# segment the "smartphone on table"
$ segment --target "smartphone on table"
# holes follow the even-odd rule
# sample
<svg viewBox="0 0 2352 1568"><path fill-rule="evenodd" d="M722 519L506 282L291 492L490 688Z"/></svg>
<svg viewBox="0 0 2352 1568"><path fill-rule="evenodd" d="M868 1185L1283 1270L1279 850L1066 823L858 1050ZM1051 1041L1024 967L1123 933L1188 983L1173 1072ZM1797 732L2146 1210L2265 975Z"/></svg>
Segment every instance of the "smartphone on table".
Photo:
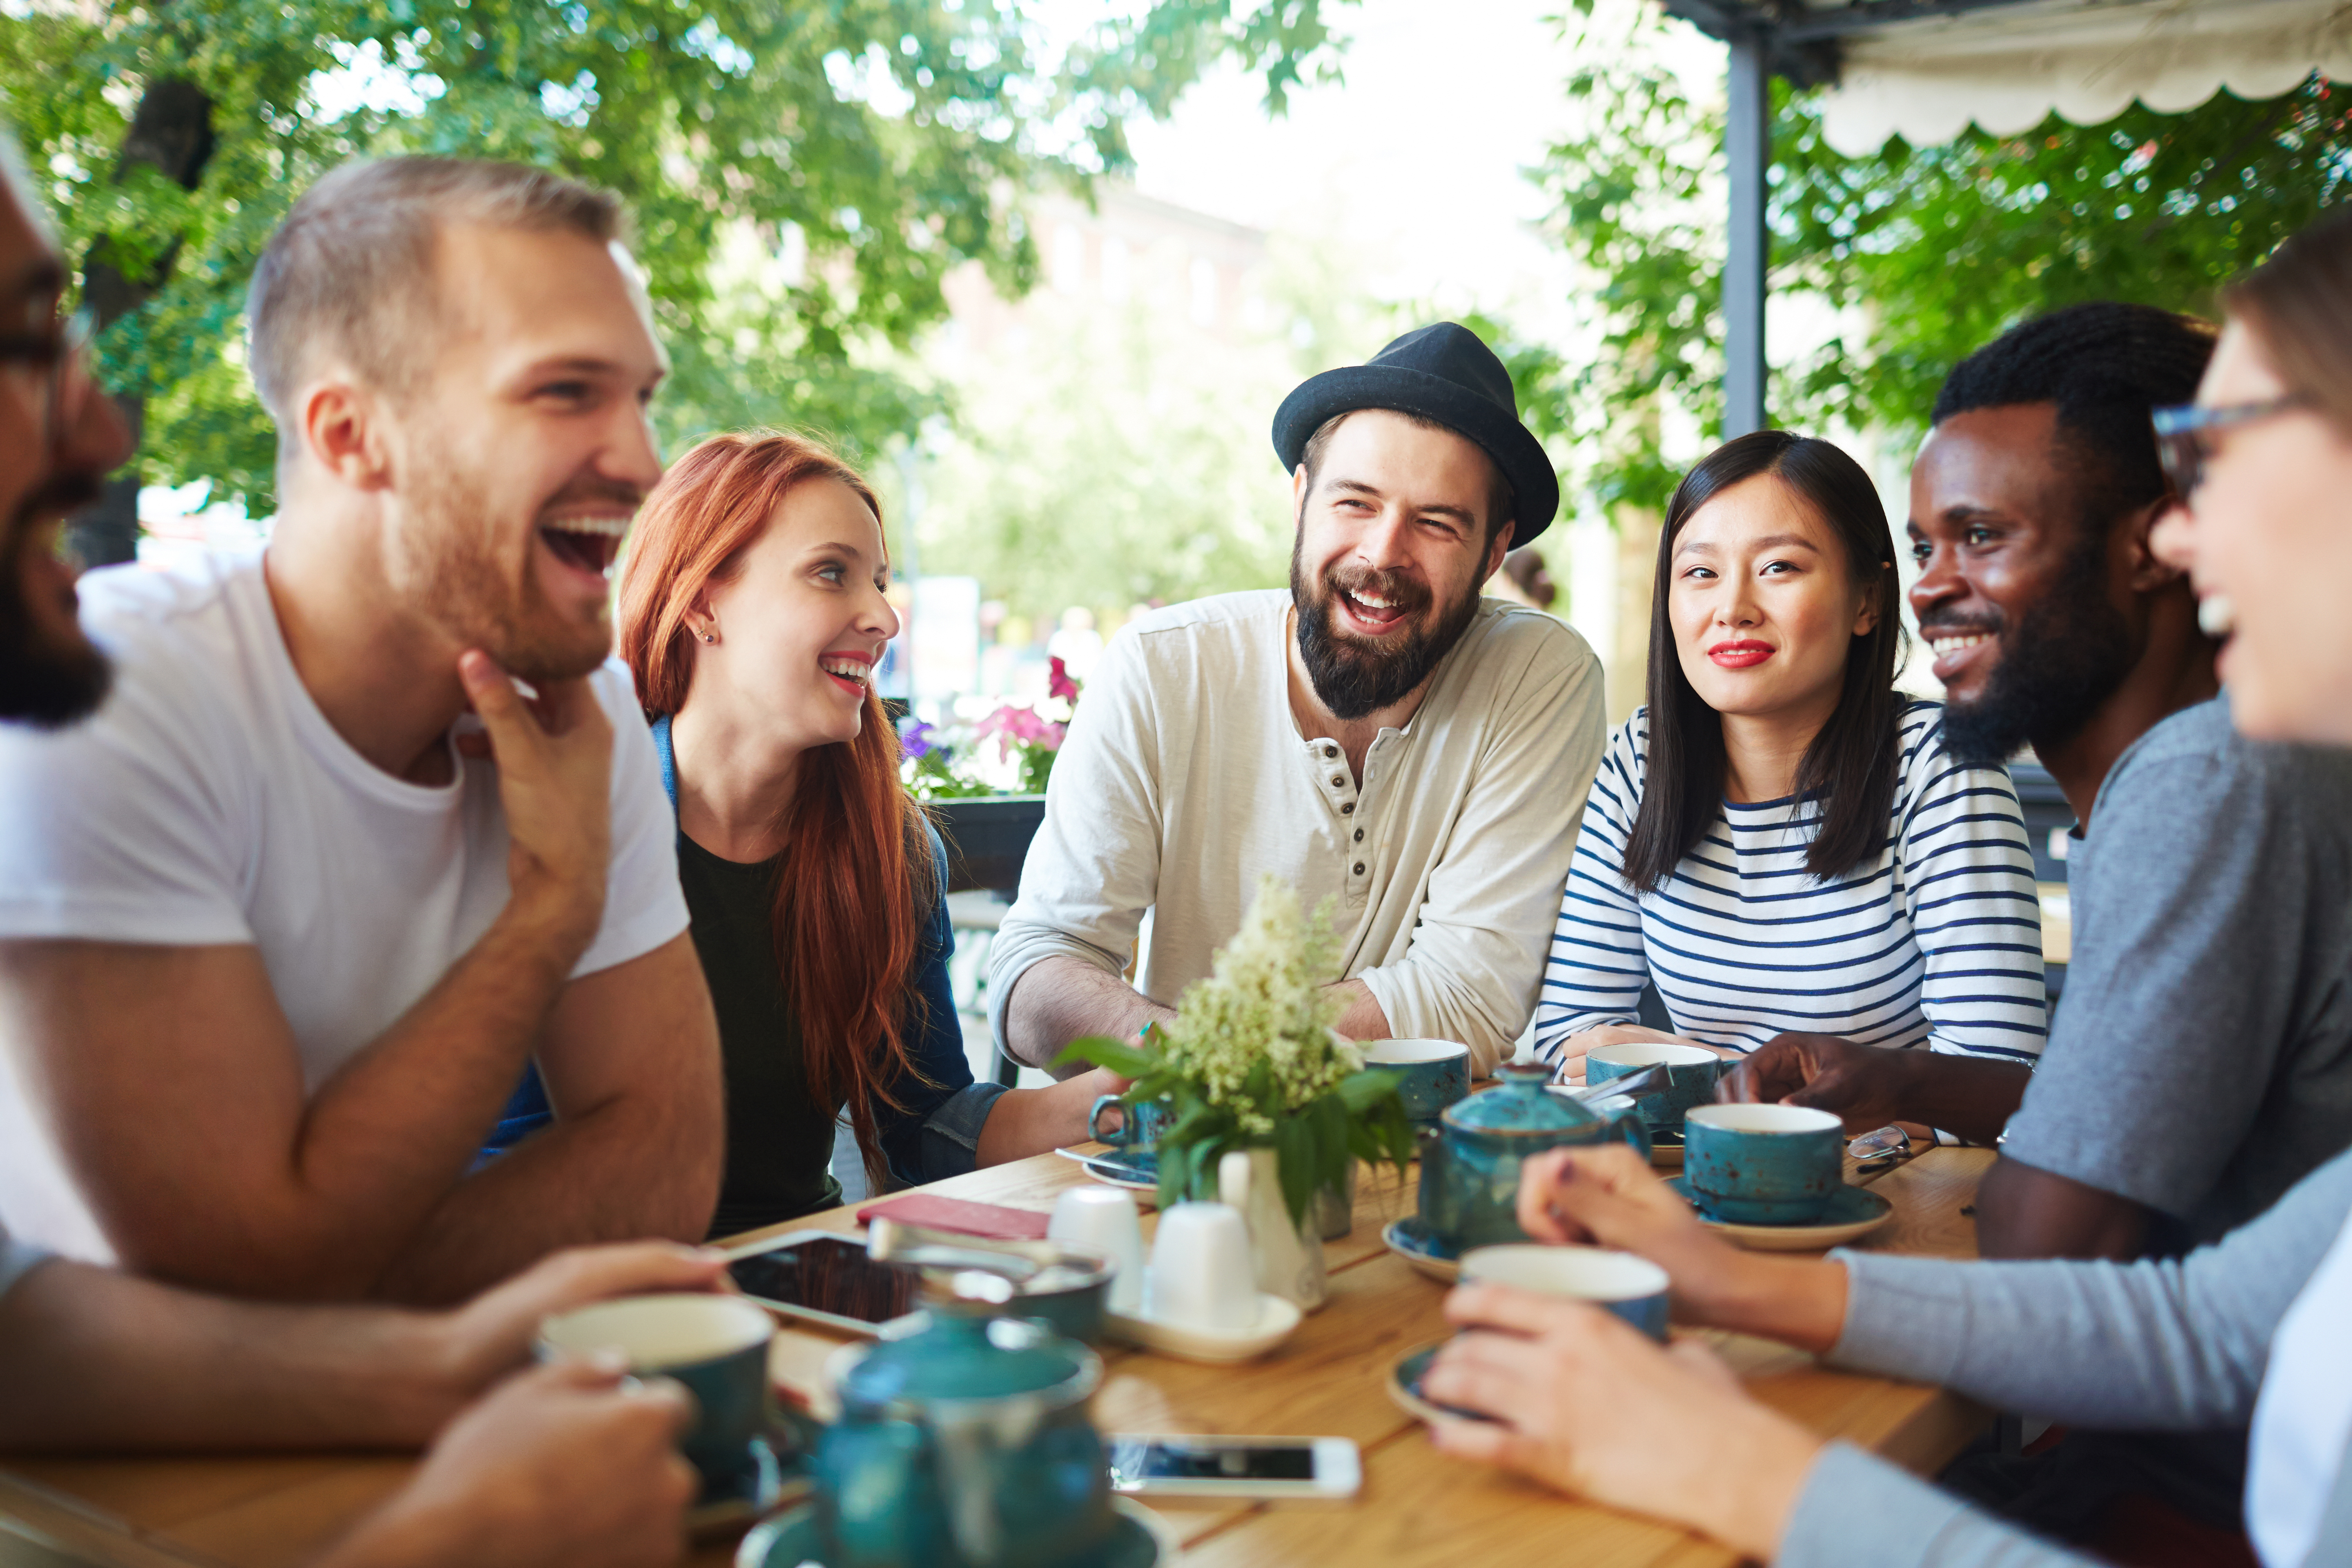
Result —
<svg viewBox="0 0 2352 1568"><path fill-rule="evenodd" d="M1361 1468L1358 1445L1347 1438L1127 1434L1106 1436L1113 1491L1139 1495L1249 1498L1272 1500L1342 1499L1353 1496L1360 1489Z"/></svg>
<svg viewBox="0 0 2352 1568"><path fill-rule="evenodd" d="M912 1269L872 1260L863 1240L854 1236L805 1230L751 1244L730 1253L729 1274L738 1289L753 1300L782 1315L862 1335L875 1336L919 1310L920 1277Z"/></svg>

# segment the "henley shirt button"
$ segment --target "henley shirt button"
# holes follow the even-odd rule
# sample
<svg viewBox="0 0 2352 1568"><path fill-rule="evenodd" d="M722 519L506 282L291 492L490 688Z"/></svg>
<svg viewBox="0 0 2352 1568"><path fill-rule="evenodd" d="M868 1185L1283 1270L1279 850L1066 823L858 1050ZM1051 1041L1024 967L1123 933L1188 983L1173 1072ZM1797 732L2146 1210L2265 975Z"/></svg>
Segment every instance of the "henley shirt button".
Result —
<svg viewBox="0 0 2352 1568"><path fill-rule="evenodd" d="M1366 869L1362 862L1358 862L1353 866L1352 873L1359 876L1362 875Z"/></svg>
<svg viewBox="0 0 2352 1568"><path fill-rule="evenodd" d="M1354 802L1344 803L1341 809L1344 815L1351 815L1354 808Z"/></svg>
<svg viewBox="0 0 2352 1568"><path fill-rule="evenodd" d="M1328 759L1337 756L1337 749L1333 746L1326 746L1323 751L1323 755Z"/></svg>
<svg viewBox="0 0 2352 1568"><path fill-rule="evenodd" d="M1354 841L1360 842L1364 836L1362 829L1359 828L1354 831L1353 836Z"/></svg>
<svg viewBox="0 0 2352 1568"><path fill-rule="evenodd" d="M1342 776L1336 775L1331 778L1331 784L1336 787L1344 785L1345 781Z"/></svg>

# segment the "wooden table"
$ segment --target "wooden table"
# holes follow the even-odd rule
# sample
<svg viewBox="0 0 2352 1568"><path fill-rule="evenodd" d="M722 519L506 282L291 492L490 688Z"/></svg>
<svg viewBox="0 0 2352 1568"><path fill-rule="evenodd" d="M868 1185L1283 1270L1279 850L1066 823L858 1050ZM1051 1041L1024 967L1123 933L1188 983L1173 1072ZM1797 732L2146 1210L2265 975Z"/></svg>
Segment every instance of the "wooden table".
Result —
<svg viewBox="0 0 2352 1568"><path fill-rule="evenodd" d="M1491 1565L1574 1562L1585 1568L1685 1568L1730 1563L1729 1553L1676 1530L1567 1500L1510 1476L1442 1456L1384 1394L1386 1371L1412 1347L1444 1337L1443 1289L1381 1247L1381 1228L1412 1205L1412 1188L1362 1180L1350 1235L1327 1244L1332 1298L1281 1350L1250 1367L1212 1368L1110 1346L1095 1413L1104 1431L1343 1435L1360 1445L1366 1474L1361 1497L1345 1505L1153 1501L1185 1542L1187 1564ZM324 1457L16 1462L14 1476L96 1510L146 1542L241 1568L291 1568L399 1484L413 1464L404 1458ZM1939 1468L1990 1422L1982 1408L1936 1389L1824 1371L1807 1356L1759 1340L1706 1331L1760 1398L1822 1432L1844 1437L1924 1472ZM1877 1244L1944 1256L1973 1256L1973 1225L1964 1213L1991 1152L1932 1148L1896 1168L1850 1173L1894 1198L1901 1216ZM1061 1190L1086 1179L1076 1163L1049 1155L938 1184L940 1194L1043 1210ZM772 1365L781 1383L811 1389L842 1339L791 1328L779 1335ZM845 1209L776 1228L857 1229ZM0 1471L0 1508L33 1512L42 1500L9 1489ZM730 1561L731 1544L706 1546L691 1561L716 1568ZM126 1548L120 1560L145 1564L154 1558Z"/></svg>

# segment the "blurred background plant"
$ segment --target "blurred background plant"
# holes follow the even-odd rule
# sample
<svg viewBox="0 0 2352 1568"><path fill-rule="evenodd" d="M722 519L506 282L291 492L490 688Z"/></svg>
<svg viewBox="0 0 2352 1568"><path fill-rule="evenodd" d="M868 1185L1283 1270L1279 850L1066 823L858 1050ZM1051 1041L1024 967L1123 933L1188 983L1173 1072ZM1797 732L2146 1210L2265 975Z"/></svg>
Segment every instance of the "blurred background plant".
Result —
<svg viewBox="0 0 2352 1568"><path fill-rule="evenodd" d="M1004 794L1043 795L1075 711L1082 686L1067 673L1063 658L1052 658L1046 700L1036 704L1003 703L973 723L924 721L909 714L900 721L903 779L918 799L931 801Z"/></svg>

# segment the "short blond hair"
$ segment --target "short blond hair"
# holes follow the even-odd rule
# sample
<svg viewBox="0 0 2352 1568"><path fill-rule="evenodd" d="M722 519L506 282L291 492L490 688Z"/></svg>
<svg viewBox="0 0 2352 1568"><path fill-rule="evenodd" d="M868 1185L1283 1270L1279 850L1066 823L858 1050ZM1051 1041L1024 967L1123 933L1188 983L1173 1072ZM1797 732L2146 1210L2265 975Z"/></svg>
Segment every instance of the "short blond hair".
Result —
<svg viewBox="0 0 2352 1568"><path fill-rule="evenodd" d="M614 195L556 174L513 163L418 156L348 163L324 175L299 199L261 255L247 295L249 367L261 402L279 429L283 452L299 413L289 405L306 368L322 352L342 356L364 384L399 397L421 383L436 335L435 248L441 226L455 223L541 231L570 230L604 243L623 237L624 212Z"/></svg>

